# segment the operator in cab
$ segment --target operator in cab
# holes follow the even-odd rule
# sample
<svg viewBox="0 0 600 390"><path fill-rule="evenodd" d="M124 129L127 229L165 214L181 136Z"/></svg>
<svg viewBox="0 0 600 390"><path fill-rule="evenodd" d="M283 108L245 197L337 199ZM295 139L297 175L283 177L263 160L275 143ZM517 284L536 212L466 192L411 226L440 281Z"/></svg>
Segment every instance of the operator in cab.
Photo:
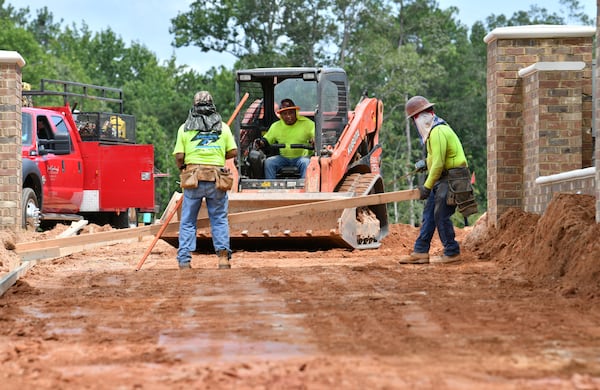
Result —
<svg viewBox="0 0 600 390"><path fill-rule="evenodd" d="M286 166L296 166L300 173L300 178L304 178L309 164L311 151L306 149L298 148L291 148L290 145L295 144L314 145L315 129L315 123L311 120L299 114L299 108L291 99L287 98L281 101L280 108L277 113L281 118L272 124L266 134L261 138L256 141L256 146L262 150L272 144L285 144L286 146L280 150L278 155L271 156L266 159L264 165L265 179L275 179L278 170Z"/></svg>

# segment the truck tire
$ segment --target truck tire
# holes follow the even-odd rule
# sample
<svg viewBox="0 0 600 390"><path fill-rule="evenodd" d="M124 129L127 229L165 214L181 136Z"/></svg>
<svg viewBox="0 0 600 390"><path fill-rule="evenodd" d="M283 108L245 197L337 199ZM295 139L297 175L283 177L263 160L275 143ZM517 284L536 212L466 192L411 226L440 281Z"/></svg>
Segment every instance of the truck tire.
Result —
<svg viewBox="0 0 600 390"><path fill-rule="evenodd" d="M35 213L39 213L39 202L34 190L26 187L27 188L23 188L22 199L22 228L26 230L35 230L37 227L35 223Z"/></svg>
<svg viewBox="0 0 600 390"><path fill-rule="evenodd" d="M128 227L137 227L138 225L138 213L136 208L129 208L128 211Z"/></svg>

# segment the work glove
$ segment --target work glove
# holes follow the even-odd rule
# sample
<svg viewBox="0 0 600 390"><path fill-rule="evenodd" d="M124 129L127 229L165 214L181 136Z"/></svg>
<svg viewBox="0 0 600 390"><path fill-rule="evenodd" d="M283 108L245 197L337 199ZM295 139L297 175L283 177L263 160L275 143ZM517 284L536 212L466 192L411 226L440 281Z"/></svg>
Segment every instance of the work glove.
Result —
<svg viewBox="0 0 600 390"><path fill-rule="evenodd" d="M424 186L419 186L420 198L420 200L425 200L429 198L431 192L432 191Z"/></svg>
<svg viewBox="0 0 600 390"><path fill-rule="evenodd" d="M424 172L427 170L427 165L425 160L419 160L419 161L415 163L415 170L417 173Z"/></svg>
<svg viewBox="0 0 600 390"><path fill-rule="evenodd" d="M262 149L260 150L267 148L269 145L268 141L263 137L257 139L255 139L254 144L255 149Z"/></svg>

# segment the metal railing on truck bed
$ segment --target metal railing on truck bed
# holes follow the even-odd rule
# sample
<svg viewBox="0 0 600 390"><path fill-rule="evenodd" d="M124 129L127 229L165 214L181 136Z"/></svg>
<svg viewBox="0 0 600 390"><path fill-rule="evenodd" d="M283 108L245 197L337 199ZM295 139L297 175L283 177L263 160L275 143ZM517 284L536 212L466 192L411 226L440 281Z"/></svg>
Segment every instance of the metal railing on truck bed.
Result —
<svg viewBox="0 0 600 390"><path fill-rule="evenodd" d="M72 108L72 115L82 141L94 141L106 143L136 143L136 122L134 116L123 114L123 93L122 89L68 81L41 79L40 90L24 90L23 95L29 101L35 96L47 100L56 97L62 97L63 105L69 104ZM104 102L108 105L115 103L118 107L117 112L107 112L100 110L77 110L78 105L82 107L85 100L92 101Z"/></svg>

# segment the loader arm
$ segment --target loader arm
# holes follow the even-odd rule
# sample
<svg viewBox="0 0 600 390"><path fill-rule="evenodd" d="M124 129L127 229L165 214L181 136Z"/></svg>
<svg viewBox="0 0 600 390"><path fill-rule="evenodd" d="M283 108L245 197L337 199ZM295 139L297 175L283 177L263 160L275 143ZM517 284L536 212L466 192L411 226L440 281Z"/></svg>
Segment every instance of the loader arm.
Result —
<svg viewBox="0 0 600 390"><path fill-rule="evenodd" d="M373 98L363 98L349 115L349 120L338 142L328 156L320 157L321 173L321 192L334 192L347 175L354 173L367 173L380 174L381 150L379 143L379 131L381 127L383 114L383 104L380 100ZM367 155L368 161L363 160Z"/></svg>

